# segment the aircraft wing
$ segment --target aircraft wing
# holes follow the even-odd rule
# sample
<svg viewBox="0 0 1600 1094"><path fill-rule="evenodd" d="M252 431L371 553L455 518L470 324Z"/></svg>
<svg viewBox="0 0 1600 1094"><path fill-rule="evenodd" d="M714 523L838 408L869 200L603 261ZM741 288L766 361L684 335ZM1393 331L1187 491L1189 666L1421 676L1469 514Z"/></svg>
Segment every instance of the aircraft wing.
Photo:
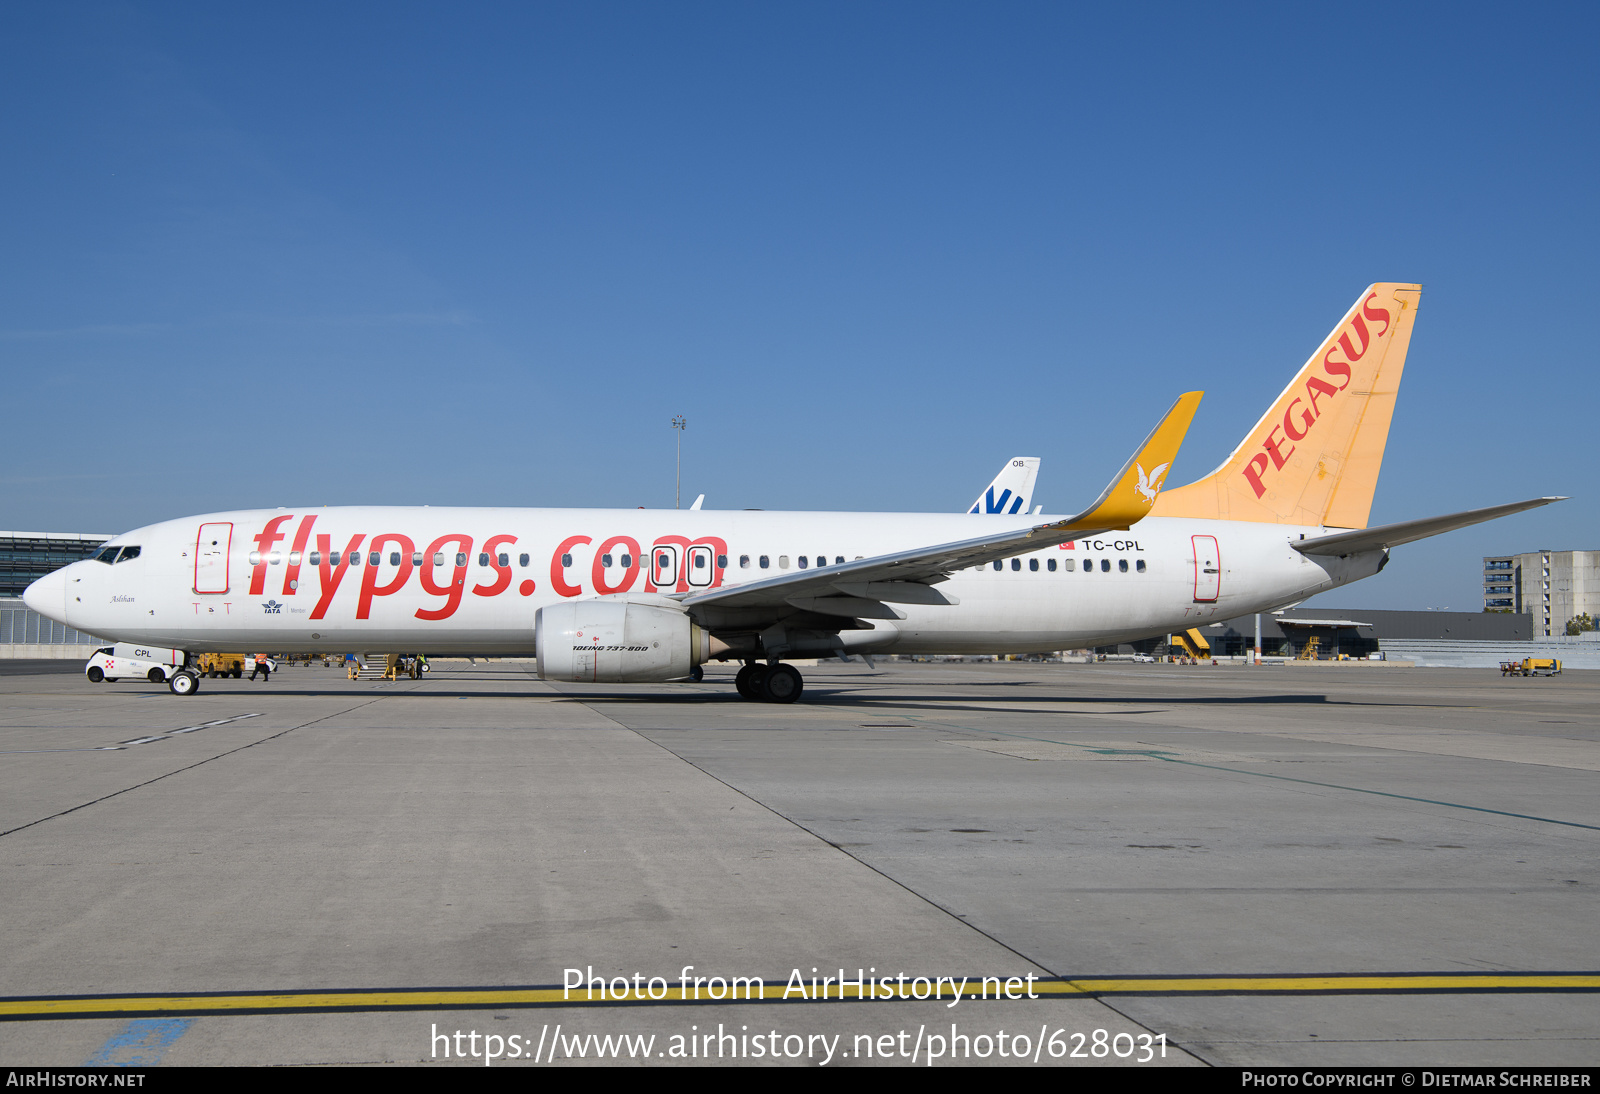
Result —
<svg viewBox="0 0 1600 1094"><path fill-rule="evenodd" d="M1343 556L1401 545L1500 517L1568 499L1564 497L1551 496L1366 529L1360 529L1299 541L1291 541L1291 546L1305 554Z"/></svg>
<svg viewBox="0 0 1600 1094"><path fill-rule="evenodd" d="M949 604L956 601L931 586L948 578L956 570L1046 548L1084 536L1129 527L1148 514L1204 393L1193 392L1182 395L1091 507L1071 517L1018 529L791 573L683 596L684 607L754 608L787 606L832 615L871 618L899 618L888 603Z"/></svg>

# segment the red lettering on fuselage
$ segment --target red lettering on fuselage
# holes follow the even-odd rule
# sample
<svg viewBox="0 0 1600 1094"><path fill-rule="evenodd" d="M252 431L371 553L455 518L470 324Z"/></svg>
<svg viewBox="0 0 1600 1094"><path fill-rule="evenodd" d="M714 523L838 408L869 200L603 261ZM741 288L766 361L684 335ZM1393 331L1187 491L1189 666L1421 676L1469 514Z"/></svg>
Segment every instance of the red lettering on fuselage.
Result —
<svg viewBox="0 0 1600 1094"><path fill-rule="evenodd" d="M263 595L266 570L269 563L270 547L284 538L279 530L283 524L294 518L291 514L271 518L261 533L253 538L257 549L257 561L253 567L250 588L250 595L254 596Z"/></svg>
<svg viewBox="0 0 1600 1094"><path fill-rule="evenodd" d="M571 548L579 544L589 544L593 541L590 536L569 536L556 547L550 563L550 572L552 587L562 597L574 597L582 595L583 590L581 586L570 585L565 581L563 556L569 553Z"/></svg>
<svg viewBox="0 0 1600 1094"><path fill-rule="evenodd" d="M310 614L310 619L319 620L323 618L345 573L351 564L351 558L358 550L364 534L355 534L350 540L346 550L342 553L337 568L332 565L330 551L332 537L320 534L317 538L321 584L321 594L317 604Z"/></svg>
<svg viewBox="0 0 1600 1094"><path fill-rule="evenodd" d="M592 581L596 594L607 595L631 590L639 575L641 564L640 549L637 541L630 536L612 536L604 541L595 554L591 571ZM622 579L617 585L610 584L606 578L605 556L618 546L626 546L624 572Z"/></svg>
<svg viewBox="0 0 1600 1094"><path fill-rule="evenodd" d="M465 590L464 579L468 568L473 541L472 537L464 534L447 534L438 538L431 543L424 554L419 581L427 593L448 598L440 608L419 609L414 613L416 618L426 620L438 620L450 617L460 605ZM442 552L446 544L455 544L455 550L449 553L457 555L460 561L455 563L446 586L440 587L434 577L434 556Z"/></svg>
<svg viewBox="0 0 1600 1094"><path fill-rule="evenodd" d="M373 598L377 596L387 596L398 592L409 578L413 569L412 555L415 549L413 541L407 536L397 533L388 533L374 536L370 543L372 556L364 568L356 618L362 620L368 619ZM394 579L381 586L377 584L378 571L382 563L382 548L383 544L393 544L401 548L398 554L398 567Z"/></svg>
<svg viewBox="0 0 1600 1094"><path fill-rule="evenodd" d="M510 584L512 576L509 564L503 566L499 561L498 555L500 546L515 543L517 539L515 535L504 534L491 537L484 545L484 550L487 554L489 563L497 572L496 580L491 584L474 586L473 593L479 596L494 596L504 591Z"/></svg>
<svg viewBox="0 0 1600 1094"><path fill-rule="evenodd" d="M316 516L312 514L304 517L297 529L286 569L282 592L284 596L294 595L297 590L301 562Z"/></svg>

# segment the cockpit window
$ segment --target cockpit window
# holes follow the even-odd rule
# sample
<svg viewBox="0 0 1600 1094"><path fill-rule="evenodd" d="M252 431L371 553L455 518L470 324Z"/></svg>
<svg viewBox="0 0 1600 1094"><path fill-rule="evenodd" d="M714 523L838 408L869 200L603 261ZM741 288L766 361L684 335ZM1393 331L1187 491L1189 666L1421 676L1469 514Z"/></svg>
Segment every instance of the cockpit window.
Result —
<svg viewBox="0 0 1600 1094"><path fill-rule="evenodd" d="M118 563L124 562L139 557L141 548L138 546L124 546L115 561Z"/></svg>
<svg viewBox="0 0 1600 1094"><path fill-rule="evenodd" d="M120 545L104 547L93 555L92 559L109 565L115 561L116 556L121 549Z"/></svg>

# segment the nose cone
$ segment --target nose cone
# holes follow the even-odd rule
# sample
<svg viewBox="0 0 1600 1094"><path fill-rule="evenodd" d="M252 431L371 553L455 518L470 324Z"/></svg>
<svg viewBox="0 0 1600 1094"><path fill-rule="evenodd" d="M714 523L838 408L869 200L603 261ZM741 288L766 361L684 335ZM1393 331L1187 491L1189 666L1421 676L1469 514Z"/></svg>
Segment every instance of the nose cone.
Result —
<svg viewBox="0 0 1600 1094"><path fill-rule="evenodd" d="M66 623L66 569L61 569L40 578L29 585L23 593L23 599L28 608L48 618L62 623Z"/></svg>

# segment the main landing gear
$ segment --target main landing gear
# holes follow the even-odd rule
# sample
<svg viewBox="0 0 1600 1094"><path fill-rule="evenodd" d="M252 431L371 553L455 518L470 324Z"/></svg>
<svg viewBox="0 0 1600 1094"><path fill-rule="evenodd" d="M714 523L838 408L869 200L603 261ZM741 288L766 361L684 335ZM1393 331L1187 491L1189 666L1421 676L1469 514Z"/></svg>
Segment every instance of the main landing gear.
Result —
<svg viewBox="0 0 1600 1094"><path fill-rule="evenodd" d="M751 662L740 669L735 678L736 689L744 699L788 704L798 699L803 690L803 680L800 673L790 665L779 663L764 665Z"/></svg>

